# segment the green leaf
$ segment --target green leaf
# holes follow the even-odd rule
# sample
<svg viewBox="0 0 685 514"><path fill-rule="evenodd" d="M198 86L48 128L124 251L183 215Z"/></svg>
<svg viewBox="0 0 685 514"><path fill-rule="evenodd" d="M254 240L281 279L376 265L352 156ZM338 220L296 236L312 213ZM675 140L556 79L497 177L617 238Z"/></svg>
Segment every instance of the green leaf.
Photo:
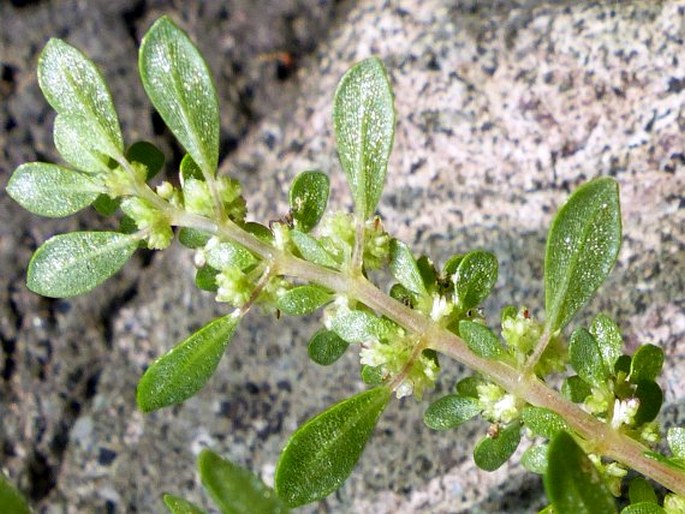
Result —
<svg viewBox="0 0 685 514"><path fill-rule="evenodd" d="M633 503L621 510L621 514L666 514L666 511L656 503L648 502L641 502L637 503Z"/></svg>
<svg viewBox="0 0 685 514"><path fill-rule="evenodd" d="M304 233L293 229L290 233L290 237L303 259L316 264L331 268L337 268L338 264L335 260L324 248L318 240Z"/></svg>
<svg viewBox="0 0 685 514"><path fill-rule="evenodd" d="M361 380L366 384L372 386L376 386L382 384L385 379L387 378L383 370L383 366L378 366L362 365L360 372Z"/></svg>
<svg viewBox="0 0 685 514"><path fill-rule="evenodd" d="M596 315L591 324L590 333L594 336L607 369L612 371L616 362L621 355L623 343L622 336L616 323L610 318L603 314Z"/></svg>
<svg viewBox="0 0 685 514"><path fill-rule="evenodd" d="M324 366L330 365L337 361L345 352L349 344L333 332L325 329L321 329L314 334L308 345L308 355L317 364Z"/></svg>
<svg viewBox="0 0 685 514"><path fill-rule="evenodd" d="M423 278L418 267L417 263L407 245L398 240L394 239L390 243L390 270L396 280L407 289L418 295L424 296L428 294L424 284Z"/></svg>
<svg viewBox="0 0 685 514"><path fill-rule="evenodd" d="M464 254L455 254L450 257L445 263L442 271L442 275L446 277L450 277L455 274L461 261L464 257Z"/></svg>
<svg viewBox="0 0 685 514"><path fill-rule="evenodd" d="M459 334L464 340L472 351L479 356L488 359L498 359L503 353L502 347L496 335L486 326L480 323L462 319L459 323Z"/></svg>
<svg viewBox="0 0 685 514"><path fill-rule="evenodd" d="M537 474L543 474L546 472L548 463L547 457L548 445L544 444L542 445L537 445L529 447L523 454L521 457L521 465L527 470Z"/></svg>
<svg viewBox="0 0 685 514"><path fill-rule="evenodd" d="M651 484L643 477L637 477L632 479L629 486L629 498L631 503L635 504L643 502L647 502L657 504L658 499Z"/></svg>
<svg viewBox="0 0 685 514"><path fill-rule="evenodd" d="M121 202L119 198L112 198L106 194L99 194L91 205L98 213L104 216L109 216L115 213L119 207Z"/></svg>
<svg viewBox="0 0 685 514"><path fill-rule="evenodd" d="M198 288L205 291L215 292L218 290L218 286L216 282L216 277L219 271L209 265L205 265L197 269L195 277L195 283Z"/></svg>
<svg viewBox="0 0 685 514"><path fill-rule="evenodd" d="M591 386L577 375L574 375L566 379L562 385L561 391L564 397L575 403L582 403L592 392Z"/></svg>
<svg viewBox="0 0 685 514"><path fill-rule="evenodd" d="M146 371L139 382L137 390L137 402L140 409L147 412L171 405L180 403L196 394L206 383L214 372L241 319L233 313L214 320L190 336L152 364Z"/></svg>
<svg viewBox="0 0 685 514"><path fill-rule="evenodd" d="M480 468L487 471L494 471L503 465L513 454L516 450L520 441L520 427L519 423L515 422L497 434L496 437L487 436L479 441L475 447L473 454L476 465Z"/></svg>
<svg viewBox="0 0 685 514"><path fill-rule="evenodd" d="M643 380L655 380L661 372L664 360L664 354L662 349L654 345L649 344L645 344L638 349L632 357L630 375L630 382L637 383Z"/></svg>
<svg viewBox="0 0 685 514"><path fill-rule="evenodd" d="M482 409L478 400L474 398L462 396L455 394L449 394L433 402L427 409L424 414L424 423L430 428L437 430L446 430L454 428L467 421L480 413Z"/></svg>
<svg viewBox="0 0 685 514"><path fill-rule="evenodd" d="M466 396L474 398L479 398L478 386L487 384L488 382L479 376L469 376L457 382L455 389L458 394L462 396Z"/></svg>
<svg viewBox="0 0 685 514"><path fill-rule="evenodd" d="M174 135L203 172L205 178L214 176L218 165L220 123L217 97L210 71L205 61L188 36L167 17L163 16L154 23L142 39L139 55L139 69L144 88L153 105Z"/></svg>
<svg viewBox="0 0 685 514"><path fill-rule="evenodd" d="M614 179L606 177L593 180L578 188L559 211L552 222L546 246L544 279L545 287L545 305L547 316L547 330L554 332L564 327L581 307L585 304L604 281L616 260L621 242L621 223L618 184Z"/></svg>
<svg viewBox="0 0 685 514"><path fill-rule="evenodd" d="M116 153L111 147L102 144L102 140L106 140L106 136L101 133L94 137L94 133L87 119L77 115L59 114L55 119L53 131L53 140L56 148L63 159L78 170L91 173L106 173L110 171L109 165L110 159L109 154Z"/></svg>
<svg viewBox="0 0 685 514"><path fill-rule="evenodd" d="M183 227L179 230L178 237L179 242L184 246L188 248L195 249L204 247L211 238L212 234L201 230L185 227Z"/></svg>
<svg viewBox="0 0 685 514"><path fill-rule="evenodd" d="M35 162L21 165L13 173L7 186L7 193L24 208L35 214L51 217L64 217L79 211L92 203L99 196L99 188L88 176L73 170L48 163Z"/></svg>
<svg viewBox="0 0 685 514"><path fill-rule="evenodd" d="M112 232L73 232L52 237L36 250L29 264L27 272L27 285L30 290L47 297L60 298L72 297L89 291L116 273L127 261L138 247L138 237Z"/></svg>
<svg viewBox="0 0 685 514"><path fill-rule="evenodd" d="M279 297L276 303L276 307L287 315L298 316L309 314L315 311L333 299L333 294L328 290L316 285L305 285L292 288Z"/></svg>
<svg viewBox="0 0 685 514"><path fill-rule="evenodd" d="M522 413L522 420L527 427L536 435L550 439L554 437L558 432L570 429L563 418L556 413L548 409L529 405L525 407Z"/></svg>
<svg viewBox="0 0 685 514"><path fill-rule="evenodd" d="M243 468L207 449L203 449L198 458L198 467L203 485L223 514L286 514L289 510L275 494L272 488L268 487L261 479L248 470Z"/></svg>
<svg viewBox="0 0 685 514"><path fill-rule="evenodd" d="M243 227L247 232L253 235L262 241L272 245L274 239L274 235L269 228L259 223L255 222L246 222Z"/></svg>
<svg viewBox="0 0 685 514"><path fill-rule="evenodd" d="M328 200L330 183L328 176L320 171L307 171L299 174L294 180L291 186L289 194L289 203L294 225L297 229L303 232L308 232L316 226L325 212Z"/></svg>
<svg viewBox="0 0 685 514"><path fill-rule="evenodd" d="M388 324L378 317L366 311L354 310L337 313L331 323L331 329L341 338L351 344L367 342L372 339L381 340L388 334Z"/></svg>
<svg viewBox="0 0 685 514"><path fill-rule="evenodd" d="M390 389L382 386L361 393L336 404L299 427L289 440L278 461L275 473L275 489L279 497L292 507L298 506L322 499L340 487L352 471L373 431L379 418L389 401L391 394Z"/></svg>
<svg viewBox="0 0 685 514"><path fill-rule="evenodd" d="M163 501L171 514L205 514L205 511L204 511L192 503L180 497L169 494L163 494Z"/></svg>
<svg viewBox="0 0 685 514"><path fill-rule="evenodd" d="M189 154L185 154L181 161L179 168L179 179L182 187L188 179L193 179L203 181L204 177L200 168Z"/></svg>
<svg viewBox="0 0 685 514"><path fill-rule="evenodd" d="M544 484L547 496L556 510L561 513L594 514L605 514L616 513L617 509L613 498L594 465L580 447L567 432L559 432L549 444L547 471L544 476Z"/></svg>
<svg viewBox="0 0 685 514"><path fill-rule="evenodd" d="M26 500L20 492L15 487L4 474L1 470L0 473L0 504L5 512L13 514L31 514L31 511Z"/></svg>
<svg viewBox="0 0 685 514"><path fill-rule="evenodd" d="M381 195L394 136L395 116L391 86L383 63L377 58L372 57L357 63L342 78L335 93L333 109L333 121L339 157L352 193L357 216L366 219L373 215Z"/></svg>
<svg viewBox="0 0 685 514"><path fill-rule="evenodd" d="M144 165L147 169L147 180L151 179L159 173L163 167L165 162L165 157L161 150L152 143L145 141L137 141L130 146L126 152L126 158L131 162L137 162Z"/></svg>
<svg viewBox="0 0 685 514"><path fill-rule="evenodd" d="M257 263L257 259L246 249L236 243L228 241L222 241L207 247L205 253L208 265L218 270L222 270L230 266L235 266L243 270Z"/></svg>
<svg viewBox="0 0 685 514"><path fill-rule="evenodd" d="M583 328L577 328L572 334L569 343L569 359L572 367L583 380L596 387L600 387L605 386L605 382L608 375L608 371L605 367L601 352L596 341L590 332Z"/></svg>
<svg viewBox="0 0 685 514"><path fill-rule="evenodd" d="M674 456L678 458L685 459L685 428L681 427L670 427L667 433L667 441L670 449Z"/></svg>
<svg viewBox="0 0 685 514"><path fill-rule="evenodd" d="M640 401L639 406L634 418L634 422L636 426L649 422L655 419L659 412L663 401L663 392L657 383L651 380L641 380L637 385L635 392L635 396Z"/></svg>
<svg viewBox="0 0 685 514"><path fill-rule="evenodd" d="M83 141L88 141L91 148L103 151L115 159L123 154L123 141L116 112L107 86L97 67L77 49L58 39L53 38L48 41L39 58L38 69L38 82L45 97L58 114L81 118L79 125L83 128L88 128L87 132L81 134Z"/></svg>
<svg viewBox="0 0 685 514"><path fill-rule="evenodd" d="M452 281L454 285L455 302L462 311L476 307L489 295L497 279L498 269L498 261L493 253L476 250L468 253L461 259L456 271L452 276Z"/></svg>

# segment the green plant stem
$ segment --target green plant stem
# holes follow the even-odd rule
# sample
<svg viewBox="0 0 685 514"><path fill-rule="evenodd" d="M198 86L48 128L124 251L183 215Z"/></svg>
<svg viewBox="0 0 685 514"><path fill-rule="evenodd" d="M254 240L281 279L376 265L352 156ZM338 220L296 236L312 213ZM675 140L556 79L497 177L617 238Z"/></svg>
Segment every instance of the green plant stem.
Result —
<svg viewBox="0 0 685 514"><path fill-rule="evenodd" d="M632 468L678 494L685 496L685 474L663 462L648 457L649 448L624 434L613 429L562 396L531 373L523 374L508 364L482 358L473 353L462 339L437 324L429 318L393 299L360 275L350 276L303 260L275 248L242 229L233 222L227 221L218 225L209 219L177 210L172 217L177 224L211 232L239 243L262 258L273 263L280 274L313 282L359 301L419 336L418 340L427 348L431 348L460 362L496 383L509 392L535 406L546 408L561 415L577 435L586 441L585 447L588 451L611 459Z"/></svg>

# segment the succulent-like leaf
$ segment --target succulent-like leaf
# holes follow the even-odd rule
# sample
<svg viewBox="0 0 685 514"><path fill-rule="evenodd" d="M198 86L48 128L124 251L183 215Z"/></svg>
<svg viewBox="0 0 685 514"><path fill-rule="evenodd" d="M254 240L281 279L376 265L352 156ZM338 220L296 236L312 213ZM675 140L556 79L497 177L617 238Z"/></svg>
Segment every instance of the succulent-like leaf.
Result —
<svg viewBox="0 0 685 514"><path fill-rule="evenodd" d="M131 162L137 162L144 165L147 169L147 180L151 179L159 173L163 167L165 162L165 157L161 150L152 143L145 141L137 141L130 146L126 152L126 158Z"/></svg>
<svg viewBox="0 0 685 514"><path fill-rule="evenodd" d="M163 494L163 502L171 514L205 514L205 512L194 504L180 497L169 494Z"/></svg>
<svg viewBox="0 0 685 514"><path fill-rule="evenodd" d="M212 234L201 230L185 227L183 227L179 230L178 237L179 242L184 246L188 248L195 249L204 247L211 238Z"/></svg>
<svg viewBox="0 0 685 514"><path fill-rule="evenodd" d="M462 320L459 324L459 334L464 340L472 351L479 356L488 359L498 359L503 353L502 347L496 335L486 325L468 320Z"/></svg>
<svg viewBox="0 0 685 514"><path fill-rule="evenodd" d="M548 462L547 457L548 445L545 444L541 445L535 445L528 448L521 456L521 465L527 470L537 474L544 474L546 471Z"/></svg>
<svg viewBox="0 0 685 514"><path fill-rule="evenodd" d="M670 449L674 456L678 458L685 459L685 428L681 427L670 427L667 433L667 441Z"/></svg>
<svg viewBox="0 0 685 514"><path fill-rule="evenodd" d="M79 211L92 203L99 196L99 187L86 175L70 169L47 163L36 162L24 164L18 167L12 175L7 186L7 193L24 208L35 214L51 217L64 217Z"/></svg>
<svg viewBox="0 0 685 514"><path fill-rule="evenodd" d="M349 345L348 343L333 332L325 329L321 329L315 333L309 342L308 347L308 354L311 359L318 364L325 366L330 365L337 361L345 352Z"/></svg>
<svg viewBox="0 0 685 514"><path fill-rule="evenodd" d="M355 65L342 77L335 94L333 112L334 127L339 157L349 185L358 217L366 219L373 215L381 195L394 136L395 116L391 86L383 63L377 58L372 57L364 60Z"/></svg>
<svg viewBox="0 0 685 514"><path fill-rule="evenodd" d="M610 318L603 314L596 315L591 324L590 333L594 336L607 369L612 371L616 362L621 355L623 343L622 336L616 323Z"/></svg>
<svg viewBox="0 0 685 514"><path fill-rule="evenodd" d="M477 250L468 253L460 260L456 271L452 276L455 299L458 306L463 311L476 307L489 295L497 280L498 268L498 261L493 253Z"/></svg>
<svg viewBox="0 0 685 514"><path fill-rule="evenodd" d="M81 116L66 114L58 114L55 119L53 131L53 140L56 148L63 159L77 170L95 174L100 173L106 173L110 171L109 165L110 159L109 155L113 152L112 148L102 144L102 140L107 141L105 136L94 137L94 132L87 120Z"/></svg>
<svg viewBox="0 0 685 514"><path fill-rule="evenodd" d="M565 397L575 403L581 403L592 393L591 386L577 375L570 376L563 382L561 391L564 396Z"/></svg>
<svg viewBox="0 0 685 514"><path fill-rule="evenodd" d="M360 371L360 375L363 382L368 385L372 386L376 386L382 384L385 379L387 378L383 370L383 366L377 366L363 365Z"/></svg>
<svg viewBox="0 0 685 514"><path fill-rule="evenodd" d="M181 161L179 168L179 180L182 187L188 179L205 180L201 169L196 163L193 159L190 154L185 154Z"/></svg>
<svg viewBox="0 0 685 514"><path fill-rule="evenodd" d="M81 52L63 41L53 38L48 41L39 58L38 69L38 81L45 97L58 114L77 117L81 119L82 126L90 129L81 134L83 141L88 141L91 148L100 150L115 158L123 155L123 142L118 119L111 96L104 79L95 65Z"/></svg>
<svg viewBox="0 0 685 514"><path fill-rule="evenodd" d="M206 383L214 372L240 321L240 317L233 313L214 320L190 336L152 364L146 371L139 382L137 390L137 401L139 408L145 412L180 403L196 394Z"/></svg>
<svg viewBox="0 0 685 514"><path fill-rule="evenodd" d="M460 395L475 398L479 398L478 386L487 384L488 382L480 376L470 376L465 378L458 381L455 388L456 392Z"/></svg>
<svg viewBox="0 0 685 514"><path fill-rule="evenodd" d="M313 284L309 284L292 288L279 297L276 303L276 307L287 315L298 316L309 314L313 312L333 299L333 295L329 290Z"/></svg>
<svg viewBox="0 0 685 514"><path fill-rule="evenodd" d="M632 503L628 506L621 510L621 514L667 514L666 510L657 504L650 502L640 502L638 503Z"/></svg>
<svg viewBox="0 0 685 514"><path fill-rule="evenodd" d="M281 500L258 476L209 450L204 448L198 458L198 467L203 485L223 514L286 514L288 509Z"/></svg>
<svg viewBox="0 0 685 514"><path fill-rule="evenodd" d="M79 295L92 289L116 273L128 260L137 248L139 240L137 237L114 232L73 232L52 237L37 249L29 263L27 274L27 287L33 291L46 297L63 298Z"/></svg>
<svg viewBox="0 0 685 514"><path fill-rule="evenodd" d="M649 344L645 344L638 349L632 357L631 363L630 378L631 382L637 383L643 380L655 380L661 372L664 360L664 354L662 348Z"/></svg>
<svg viewBox="0 0 685 514"><path fill-rule="evenodd" d="M522 420L526 426L536 435L551 439L560 431L569 429L568 425L563 418L556 413L548 409L529 405L522 411Z"/></svg>
<svg viewBox="0 0 685 514"><path fill-rule="evenodd" d="M473 454L476 465L480 468L487 471L494 471L503 465L513 454L516 450L520 441L521 433L520 423L514 422L503 430L498 433L495 437L487 436L482 439L476 444Z"/></svg>
<svg viewBox="0 0 685 514"><path fill-rule="evenodd" d="M229 241L222 241L208 247L205 253L208 265L218 270L224 269L230 266L235 266L240 269L243 270L257 263L256 259L248 250L236 243Z"/></svg>
<svg viewBox="0 0 685 514"><path fill-rule="evenodd" d="M340 487L352 471L373 431L379 418L389 401L391 394L390 389L380 386L349 398L333 406L308 421L296 430L289 440L278 461L275 474L275 489L280 498L293 507L322 499Z"/></svg>
<svg viewBox="0 0 685 514"><path fill-rule="evenodd" d="M596 387L602 386L605 382L608 372L605 367L601 352L595 339L590 332L583 328L578 328L572 333L569 344L569 359L572 367L583 380Z"/></svg>
<svg viewBox="0 0 685 514"><path fill-rule="evenodd" d="M325 212L327 205L329 193L330 183L328 176L322 172L318 171L306 171L301 173L294 179L289 192L289 203L294 225L297 229L303 232L308 232L316 226Z"/></svg>
<svg viewBox="0 0 685 514"><path fill-rule="evenodd" d="M643 502L647 502L656 504L658 500L656 493L650 483L644 477L636 477L631 480L629 487L629 498L631 503L635 504Z"/></svg>
<svg viewBox="0 0 685 514"><path fill-rule="evenodd" d="M399 240L393 239L390 244L390 269L395 279L403 286L410 291L418 295L427 295L428 293L425 287L424 282L416 261L407 245Z"/></svg>
<svg viewBox="0 0 685 514"><path fill-rule="evenodd" d="M579 187L571 196L555 217L549 232L546 246L544 280L545 286L545 305L547 316L546 324L549 331L554 332L564 327L604 281L616 261L621 241L621 224L618 185L614 179L606 177L593 180Z"/></svg>
<svg viewBox="0 0 685 514"><path fill-rule="evenodd" d="M456 427L480 413L482 409L478 400L473 398L456 394L449 394L437 400L430 405L424 413L424 423L430 428L437 430L448 430Z"/></svg>
<svg viewBox="0 0 685 514"><path fill-rule="evenodd" d="M2 506L3 511L12 514L31 514L31 511L27 502L23 496L9 480L1 470L0 473L0 506Z"/></svg>
<svg viewBox="0 0 685 514"><path fill-rule="evenodd" d="M203 57L184 31L179 28L167 17L163 16L154 23L142 39L139 55L139 69L144 88L153 105L171 131L202 171L205 178L214 176L218 164L220 123L217 97L211 73Z"/></svg>
<svg viewBox="0 0 685 514"><path fill-rule="evenodd" d="M617 512L616 504L612 496L595 467L580 447L568 433L561 431L553 438L549 446L547 471L544 476L544 485L547 496L557 512L563 513L592 514L609 514Z"/></svg>
<svg viewBox="0 0 685 514"><path fill-rule="evenodd" d="M296 230L292 230L290 234L292 242L294 243L302 258L312 263L331 268L337 268L338 264L334 258L330 255L317 239L303 232Z"/></svg>
<svg viewBox="0 0 685 514"><path fill-rule="evenodd" d="M209 265L205 265L197 269L195 277L195 283L198 288L205 291L215 292L219 289L216 281L216 277L219 271Z"/></svg>
<svg viewBox="0 0 685 514"><path fill-rule="evenodd" d="M659 412L663 401L663 392L657 383L652 380L644 379L637 383L635 392L635 396L640 401L639 406L635 416L634 421L637 426L655 419Z"/></svg>
<svg viewBox="0 0 685 514"><path fill-rule="evenodd" d="M332 319L331 328L339 337L351 344L367 342L374 339L379 340L386 336L388 332L388 324L378 317L368 312L359 310L352 310L350 311L340 312Z"/></svg>

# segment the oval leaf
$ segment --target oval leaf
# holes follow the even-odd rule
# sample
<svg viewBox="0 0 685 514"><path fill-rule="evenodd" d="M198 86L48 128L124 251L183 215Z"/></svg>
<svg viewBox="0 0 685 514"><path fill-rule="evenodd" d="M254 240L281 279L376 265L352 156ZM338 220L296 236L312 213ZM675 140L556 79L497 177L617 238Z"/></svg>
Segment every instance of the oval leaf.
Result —
<svg viewBox="0 0 685 514"><path fill-rule="evenodd" d="M479 356L488 359L497 359L503 352L502 347L496 335L486 326L480 323L467 320L462 320L459 324L459 334L465 341L471 350Z"/></svg>
<svg viewBox="0 0 685 514"><path fill-rule="evenodd" d="M55 119L53 131L53 140L56 148L63 159L72 166L79 170L91 173L106 173L110 171L109 165L110 159L109 154L113 153L111 148L98 143L101 138L93 137L94 133L87 120L80 116L64 114L59 114Z"/></svg>
<svg viewBox="0 0 685 514"><path fill-rule="evenodd" d="M318 240L311 236L297 230L290 231L290 237L303 259L313 263L332 268L337 268L338 264L332 256L325 249Z"/></svg>
<svg viewBox="0 0 685 514"><path fill-rule="evenodd" d="M235 331L240 319L235 312L214 320L190 336L152 364L146 371L139 382L137 390L137 402L140 409L147 412L182 402L197 393L205 385L216 369L221 358Z"/></svg>
<svg viewBox="0 0 685 514"><path fill-rule="evenodd" d="M27 285L30 290L47 297L60 298L70 297L89 291L116 273L127 261L137 248L139 239L134 236L113 232L73 232L52 237L37 249L30 261L27 272Z"/></svg>
<svg viewBox="0 0 685 514"><path fill-rule="evenodd" d="M608 372L604 365L602 354L596 341L590 332L583 328L578 328L572 333L569 344L569 358L571 365L581 379L596 387L603 386L607 377Z"/></svg>
<svg viewBox="0 0 685 514"><path fill-rule="evenodd" d="M407 245L400 241L393 239L390 244L390 269L395 279L408 290L418 295L426 295L428 294L421 274L416 261L413 256Z"/></svg>
<svg viewBox="0 0 685 514"><path fill-rule="evenodd" d="M564 380L561 391L564 397L575 403L582 403L592 392L591 386L577 375L574 375Z"/></svg>
<svg viewBox="0 0 685 514"><path fill-rule="evenodd" d="M549 232L546 247L544 276L545 292L545 306L547 314L547 328L551 333L564 327L581 307L585 304L604 281L616 261L621 241L621 223L618 184L614 179L605 177L593 180L578 188L556 215Z"/></svg>
<svg viewBox="0 0 685 514"><path fill-rule="evenodd" d="M629 498L631 503L635 504L643 502L647 502L656 504L658 500L656 493L650 483L644 477L637 477L630 481L629 490Z"/></svg>
<svg viewBox="0 0 685 514"><path fill-rule="evenodd" d="M482 251L471 251L460 260L456 272L451 276L454 287L455 301L459 307L463 311L476 307L489 295L497 280L498 268L498 261L493 253Z"/></svg>
<svg viewBox="0 0 685 514"><path fill-rule="evenodd" d="M278 496L291 506L298 506L322 499L340 487L352 471L362 452L391 396L390 389L381 386L361 393L337 404L306 422L291 436L278 461L275 474L275 488Z"/></svg>
<svg viewBox="0 0 685 514"><path fill-rule="evenodd" d="M644 380L655 380L661 372L664 360L664 354L662 348L649 344L645 344L638 349L633 356L631 361L630 382L637 383Z"/></svg>
<svg viewBox="0 0 685 514"><path fill-rule="evenodd" d="M331 329L341 338L351 344L367 342L371 340L382 340L388 333L388 325L380 318L366 311L355 310L338 312L331 321Z"/></svg>
<svg viewBox="0 0 685 514"><path fill-rule="evenodd" d="M432 403L427 409L424 414L424 423L430 428L437 430L446 430L456 427L480 413L482 409L478 400L474 398L466 397L455 394L451 394L443 397Z"/></svg>
<svg viewBox="0 0 685 514"><path fill-rule="evenodd" d="M205 511L204 511L192 503L180 497L169 494L163 494L163 500L167 508L171 514L205 514Z"/></svg>
<svg viewBox="0 0 685 514"><path fill-rule="evenodd" d="M209 450L203 449L198 458L198 467L202 483L214 501L224 514L287 514L288 509L269 487L256 475Z"/></svg>
<svg viewBox="0 0 685 514"><path fill-rule="evenodd" d="M115 158L123 154L123 141L116 112L107 86L97 67L77 49L58 39L53 38L48 41L39 58L38 69L38 82L45 97L58 114L80 117L84 127L90 127L89 131L81 134L84 141L90 141L91 148L107 150L108 155Z"/></svg>
<svg viewBox="0 0 685 514"><path fill-rule="evenodd" d="M168 17L164 16L156 21L145 35L142 41L139 54L139 69L144 88L153 105L171 131L202 171L206 178L214 176L218 163L220 125L217 96L209 68L200 53L185 33L172 22Z"/></svg>
<svg viewBox="0 0 685 514"><path fill-rule="evenodd" d="M327 205L329 194L329 179L327 175L319 171L307 171L299 174L293 181L289 194L289 200L290 210L295 227L303 232L309 232L317 225L324 213Z"/></svg>
<svg viewBox="0 0 685 514"><path fill-rule="evenodd" d="M634 503L628 506L621 510L621 514L667 514L665 510L656 503L648 502L640 502L638 503Z"/></svg>
<svg viewBox="0 0 685 514"><path fill-rule="evenodd" d="M520 441L521 433L520 426L518 423L514 423L503 430L495 437L487 436L479 441L474 449L474 460L477 466L482 469L488 471L494 471L503 465L513 454L516 450Z"/></svg>
<svg viewBox="0 0 685 514"><path fill-rule="evenodd" d="M557 512L563 513L570 512L581 514L608 514L617 512L613 497L607 488L594 465L568 433L560 431L551 442L549 446L547 471L544 476L544 483L546 494Z"/></svg>
<svg viewBox="0 0 685 514"><path fill-rule="evenodd" d="M240 269L243 270L257 263L256 258L245 248L239 244L228 241L223 241L213 240L206 248L206 254L207 264L218 270L222 270L231 266L235 266Z"/></svg>
<svg viewBox="0 0 685 514"><path fill-rule="evenodd" d="M547 467L547 457L548 445L536 445L528 448L521 457L521 465L527 470L537 474L545 474Z"/></svg>
<svg viewBox="0 0 685 514"><path fill-rule="evenodd" d="M146 179L149 180L159 173L163 167L165 162L165 157L161 150L151 143L146 141L137 141L130 146L126 152L126 158L131 162L137 162L144 165L147 169Z"/></svg>
<svg viewBox="0 0 685 514"><path fill-rule="evenodd" d="M641 380L637 385L635 392L635 396L639 401L639 406L634 418L634 425L639 426L655 419L659 412L663 401L663 392L657 383L651 380Z"/></svg>
<svg viewBox="0 0 685 514"><path fill-rule="evenodd" d="M0 472L0 506L2 506L4 512L15 514L31 514L31 511L26 500L20 492L15 487L4 474L1 470Z"/></svg>
<svg viewBox="0 0 685 514"><path fill-rule="evenodd" d="M591 323L590 332L594 337L597 343L607 369L612 371L616 362L620 357L623 344L622 336L616 323L610 318L603 314L598 314Z"/></svg>
<svg viewBox="0 0 685 514"><path fill-rule="evenodd" d="M321 329L314 334L308 345L308 355L317 364L324 366L330 365L337 361L345 352L349 344L333 332L325 329Z"/></svg>
<svg viewBox="0 0 685 514"><path fill-rule="evenodd" d="M333 294L326 289L316 285L304 285L292 288L279 297L276 303L276 307L287 315L298 316L309 314L315 311L322 306L332 300Z"/></svg>
<svg viewBox="0 0 685 514"><path fill-rule="evenodd" d="M24 164L18 167L12 175L7 186L7 193L24 208L35 214L50 217L61 217L70 215L88 206L97 198L99 194L97 185L87 176L76 171L52 164L36 162Z"/></svg>
<svg viewBox="0 0 685 514"><path fill-rule="evenodd" d="M551 439L560 431L570 429L563 418L556 413L548 409L539 407L527 406L522 413L522 420L526 426L536 435Z"/></svg>
<svg viewBox="0 0 685 514"><path fill-rule="evenodd" d="M351 190L357 216L366 219L374 213L383 189L388 162L394 138L395 114L393 104L393 96L389 80L383 64L378 58L369 58L353 66L342 78L335 93L333 111L333 120L339 158Z"/></svg>

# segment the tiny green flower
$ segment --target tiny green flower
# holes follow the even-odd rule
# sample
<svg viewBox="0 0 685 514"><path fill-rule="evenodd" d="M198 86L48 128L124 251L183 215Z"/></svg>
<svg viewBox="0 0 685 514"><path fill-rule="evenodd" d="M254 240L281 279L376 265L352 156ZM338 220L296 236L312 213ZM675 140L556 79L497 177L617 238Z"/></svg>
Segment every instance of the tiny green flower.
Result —
<svg viewBox="0 0 685 514"><path fill-rule="evenodd" d="M671 493L665 496L664 500L663 507L667 514L682 514L685 510L685 497Z"/></svg>
<svg viewBox="0 0 685 514"><path fill-rule="evenodd" d="M236 307L241 307L249 300L252 290L252 285L247 275L240 270L237 266L229 265L220 272L216 277L216 281L218 288L215 301L228 303Z"/></svg>
<svg viewBox="0 0 685 514"><path fill-rule="evenodd" d="M367 269L378 269L385 265L389 261L390 251L390 243L391 239L387 232L386 233L378 216L365 222L364 253L364 264Z"/></svg>
<svg viewBox="0 0 685 514"><path fill-rule="evenodd" d="M630 398L622 401L615 398L613 414L611 422L611 428L618 429L622 425L633 425L640 403L637 398Z"/></svg>
<svg viewBox="0 0 685 514"><path fill-rule="evenodd" d="M168 217L162 212L146 200L135 197L125 198L121 205L122 211L132 219L140 231L147 231L147 243L149 248L157 250L167 248L170 244L173 238L173 232Z"/></svg>
<svg viewBox="0 0 685 514"><path fill-rule="evenodd" d="M190 177L185 180L183 186L183 195L185 207L189 212L205 216L212 216L214 208L210 191L206 182Z"/></svg>
<svg viewBox="0 0 685 514"><path fill-rule="evenodd" d="M543 329L543 325L535 320L530 316L527 308L521 307L515 316L507 316L502 321L502 336L509 346L524 355L531 351L542 335Z"/></svg>
<svg viewBox="0 0 685 514"><path fill-rule="evenodd" d="M481 404L483 411L483 416L491 422L507 424L519 417L520 413L520 407L519 402L515 396L508 393L496 384L487 383L477 385L478 398Z"/></svg>

